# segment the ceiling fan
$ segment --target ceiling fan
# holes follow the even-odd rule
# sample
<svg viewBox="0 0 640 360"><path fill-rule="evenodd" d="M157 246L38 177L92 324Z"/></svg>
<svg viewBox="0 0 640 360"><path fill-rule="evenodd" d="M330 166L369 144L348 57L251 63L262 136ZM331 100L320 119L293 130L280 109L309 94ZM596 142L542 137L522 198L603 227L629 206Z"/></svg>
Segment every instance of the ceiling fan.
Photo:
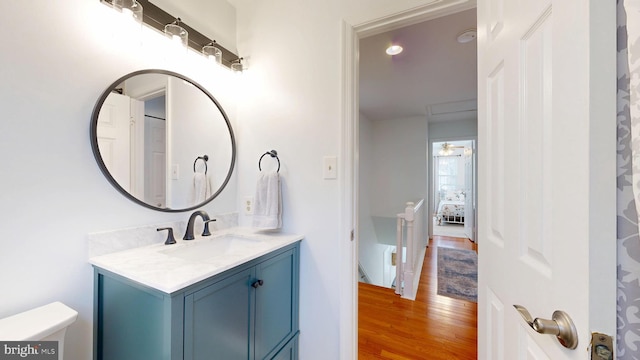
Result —
<svg viewBox="0 0 640 360"><path fill-rule="evenodd" d="M446 142L442 144L442 147L440 151L439 152L440 155L444 155L444 156L453 154L456 148L464 148L464 146L457 146Z"/></svg>

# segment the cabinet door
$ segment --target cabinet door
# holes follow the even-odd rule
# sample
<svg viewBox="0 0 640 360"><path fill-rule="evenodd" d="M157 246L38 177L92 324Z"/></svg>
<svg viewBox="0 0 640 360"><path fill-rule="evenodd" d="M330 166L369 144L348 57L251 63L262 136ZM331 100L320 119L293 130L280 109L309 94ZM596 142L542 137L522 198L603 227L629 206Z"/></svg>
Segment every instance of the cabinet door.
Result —
<svg viewBox="0 0 640 360"><path fill-rule="evenodd" d="M253 340L250 330L253 313L251 304L252 288L249 281L254 278L252 269L246 269L185 297L184 342L184 360L249 360L251 352L250 345Z"/></svg>
<svg viewBox="0 0 640 360"><path fill-rule="evenodd" d="M255 327L255 359L265 359L270 358L297 332L298 324L297 304L298 300L298 283L297 279L298 273L297 269L298 265L296 248L260 263L256 267L256 279L262 280L262 285L255 289L256 300Z"/></svg>
<svg viewBox="0 0 640 360"><path fill-rule="evenodd" d="M284 348L279 351L276 356L270 360L298 360L298 340L297 336L296 336L286 344Z"/></svg>
<svg viewBox="0 0 640 360"><path fill-rule="evenodd" d="M170 343L164 335L164 327L167 322L166 315L164 311L165 299L157 293L142 290L124 281L100 274L96 274L96 310L97 317L95 358L101 360L166 359Z"/></svg>

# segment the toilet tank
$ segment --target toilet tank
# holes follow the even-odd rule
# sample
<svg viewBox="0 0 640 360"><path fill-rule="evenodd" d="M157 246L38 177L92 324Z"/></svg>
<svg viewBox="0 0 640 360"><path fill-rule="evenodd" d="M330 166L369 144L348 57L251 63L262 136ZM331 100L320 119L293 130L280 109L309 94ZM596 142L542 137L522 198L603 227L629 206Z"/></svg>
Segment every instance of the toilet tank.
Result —
<svg viewBox="0 0 640 360"><path fill-rule="evenodd" d="M58 347L60 356L62 359L65 332L68 326L76 320L78 313L72 309L60 302L55 302L8 317L0 320L0 340L5 341L58 341Z"/></svg>

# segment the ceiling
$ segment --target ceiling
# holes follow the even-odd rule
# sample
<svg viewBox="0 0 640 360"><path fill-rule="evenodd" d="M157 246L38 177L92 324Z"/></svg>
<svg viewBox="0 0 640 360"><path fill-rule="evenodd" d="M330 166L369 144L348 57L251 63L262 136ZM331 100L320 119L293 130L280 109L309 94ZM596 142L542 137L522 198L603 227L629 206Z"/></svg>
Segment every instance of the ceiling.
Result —
<svg viewBox="0 0 640 360"><path fill-rule="evenodd" d="M425 116L430 122L460 120L477 118L477 69L476 40L462 44L456 41L457 35L468 29L476 29L476 10L472 9L360 39L360 112L370 120L385 120L419 116ZM403 46L404 50L400 55L391 56L386 54L385 50L391 43Z"/></svg>

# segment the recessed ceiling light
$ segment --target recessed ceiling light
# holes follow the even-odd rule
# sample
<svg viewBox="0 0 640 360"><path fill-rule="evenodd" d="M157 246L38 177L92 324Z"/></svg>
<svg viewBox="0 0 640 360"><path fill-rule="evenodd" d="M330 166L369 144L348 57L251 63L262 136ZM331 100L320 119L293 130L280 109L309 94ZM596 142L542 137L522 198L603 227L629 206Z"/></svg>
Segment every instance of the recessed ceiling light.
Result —
<svg viewBox="0 0 640 360"><path fill-rule="evenodd" d="M469 29L464 31L457 36L457 41L460 43L467 43L472 41L477 38L477 33L476 29Z"/></svg>
<svg viewBox="0 0 640 360"><path fill-rule="evenodd" d="M386 49L386 53L389 55L395 55L400 54L403 50L403 48L401 46L397 45L391 45Z"/></svg>

